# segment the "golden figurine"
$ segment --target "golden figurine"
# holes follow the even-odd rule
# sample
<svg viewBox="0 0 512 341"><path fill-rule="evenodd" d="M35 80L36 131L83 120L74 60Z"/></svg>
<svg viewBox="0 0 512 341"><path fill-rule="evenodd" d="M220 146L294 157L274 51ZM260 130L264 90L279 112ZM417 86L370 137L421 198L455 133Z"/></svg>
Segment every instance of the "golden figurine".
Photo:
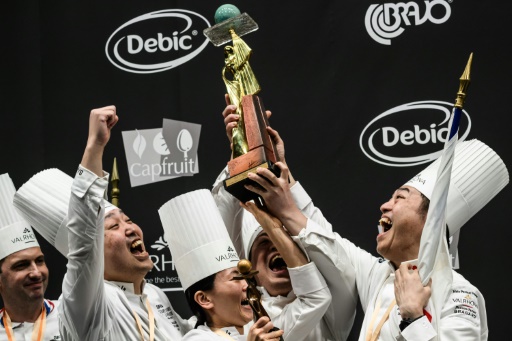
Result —
<svg viewBox="0 0 512 341"><path fill-rule="evenodd" d="M245 202L252 200L262 200L259 195L245 188L246 184L254 183L248 177L248 173L255 172L258 167L266 168L277 174L281 171L273 165L280 159L274 142L267 130L268 125L268 119L263 102L258 95L261 89L249 62L252 55L252 50L240 37L258 29L256 22L246 13L241 14L238 8L230 4L226 4L219 7L215 15L215 25L202 31L215 46L220 46L231 41L231 45L224 47L224 66L222 70L222 78L225 84L230 103L236 107L235 113L238 117L237 125L232 131L232 157L228 164L229 177L223 181L225 189L239 200Z"/></svg>
<svg viewBox="0 0 512 341"><path fill-rule="evenodd" d="M266 311L261 303L261 299L262 295L256 286L256 283L254 277L259 271L252 270L252 265L250 261L246 259L241 259L238 263L237 267L240 275L233 277L233 280L244 280L247 282L248 286L246 290L248 302L252 309L254 313L254 321L256 321L263 316L270 317ZM276 326L270 330L272 331L279 330ZM280 340L283 341L283 337L281 335Z"/></svg>
<svg viewBox="0 0 512 341"><path fill-rule="evenodd" d="M248 285L247 290L247 296L249 304L253 310L256 320L264 316L268 316L268 314L261 304L261 292L257 288L255 284L254 276L259 272L252 270L252 265L250 261L246 259L241 259L238 264L238 270L241 275L233 277L234 280L246 280Z"/></svg>
<svg viewBox="0 0 512 341"><path fill-rule="evenodd" d="M226 86L231 103L237 107L236 113L240 116L237 127L232 130L233 144L233 158L247 153L249 149L244 129L244 115L241 103L242 99L245 95L256 95L261 89L249 63L249 59L252 53L251 48L237 35L233 29L229 29L232 38L233 46L227 46L224 48L225 62L225 66L222 71L222 77ZM232 81L226 77L226 72L231 73Z"/></svg>

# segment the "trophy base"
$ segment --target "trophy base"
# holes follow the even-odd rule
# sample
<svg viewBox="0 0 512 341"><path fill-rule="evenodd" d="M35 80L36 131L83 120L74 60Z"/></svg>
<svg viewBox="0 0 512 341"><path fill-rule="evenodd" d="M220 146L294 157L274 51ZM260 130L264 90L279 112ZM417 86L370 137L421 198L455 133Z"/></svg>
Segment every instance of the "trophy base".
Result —
<svg viewBox="0 0 512 341"><path fill-rule="evenodd" d="M258 167L266 168L273 172L276 176L280 176L280 169L274 165L271 161L265 161L265 162L246 170L223 181L224 188L232 195L240 201L245 203L245 202L253 200L258 204L263 205L264 201L259 195L249 190L244 187L247 183L255 186L259 186L259 184L249 179L247 175L250 173L255 173Z"/></svg>

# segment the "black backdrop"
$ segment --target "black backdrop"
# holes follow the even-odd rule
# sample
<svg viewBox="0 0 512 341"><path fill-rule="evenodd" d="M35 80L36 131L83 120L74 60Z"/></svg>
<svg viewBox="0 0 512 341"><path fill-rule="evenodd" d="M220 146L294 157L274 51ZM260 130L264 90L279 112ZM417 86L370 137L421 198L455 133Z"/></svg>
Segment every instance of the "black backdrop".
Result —
<svg viewBox="0 0 512 341"><path fill-rule="evenodd" d="M417 19L413 7L401 10L398 25L404 30L386 45L374 40L369 32L384 28L382 23L366 28L364 18L384 8L381 1L318 1L306 3L278 1L235 1L234 4L247 13L259 24L259 30L243 37L253 50L251 65L262 87L261 97L272 112L271 125L280 132L287 146L287 160L294 175L304 186L338 232L374 254L379 207L396 188L424 168L426 164L397 167L364 152L368 149L369 133L362 134L370 122L389 109L417 101L453 103L461 75L470 53L474 53L472 80L465 106L468 114L461 125L470 138L478 138L496 150L511 170L512 166L511 120L507 102L511 92L509 2L461 0L408 1L407 6L417 5ZM115 104L120 118L105 154L105 169L110 172L113 158L117 158L120 176L121 206L144 230L146 246L154 245L163 233L157 209L172 197L198 188L210 188L219 171L225 166L230 153L222 119L225 89L220 72L224 62L222 49L209 43L197 56L178 66L161 72L133 73L114 66L105 52L108 39L122 25L139 16L156 11L177 9L190 11L196 28L200 27L199 13L213 26L213 14L220 3L212 1L29 1L5 3L0 18L2 75L0 144L2 149L0 173L8 172L17 188L39 170L56 167L73 176L85 145L90 109ZM463 228L459 248L462 274L482 291L486 300L491 339L505 338L507 329L510 285L500 269L510 256L509 245L512 233L506 224L512 193L510 184ZM163 118L200 124L199 173L191 177L182 177L131 188L121 131L161 128ZM148 277L167 289L174 307L185 317L189 316L167 249L157 249L152 247L158 267ZM429 129L429 124L441 122L435 110L416 110L387 116L376 123L399 130ZM417 156L440 150L443 143L426 142L386 146L377 142L378 133L373 141L379 151L398 157ZM52 275L46 297L58 298L66 260L40 238ZM143 39L156 38L158 32L171 37L170 22L149 19L143 26L131 26ZM176 59L176 53L138 54L136 62L150 63L151 58ZM351 340L356 339L361 321L360 309ZM398 2L388 2L386 6L393 14ZM198 49L200 39L197 35L191 49Z"/></svg>

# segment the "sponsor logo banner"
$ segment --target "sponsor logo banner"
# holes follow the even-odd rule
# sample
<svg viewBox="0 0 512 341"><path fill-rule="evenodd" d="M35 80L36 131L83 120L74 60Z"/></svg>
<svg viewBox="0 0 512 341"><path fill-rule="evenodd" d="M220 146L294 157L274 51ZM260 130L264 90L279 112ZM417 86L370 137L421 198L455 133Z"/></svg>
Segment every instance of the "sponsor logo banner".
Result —
<svg viewBox="0 0 512 341"><path fill-rule="evenodd" d="M181 282L176 271L174 263L167 242L163 236L160 236L151 246L150 257L154 265L153 269L147 274L145 278L147 282L156 285L164 291L182 291Z"/></svg>
<svg viewBox="0 0 512 341"><path fill-rule="evenodd" d="M413 166L426 163L435 160L441 155L448 133L448 126L453 104L448 102L428 100L403 104L388 110L374 118L363 130L360 136L360 148L369 159L386 166L401 167ZM459 126L459 140L463 141L469 134L471 127L471 121L467 111L463 110L464 115Z"/></svg>
<svg viewBox="0 0 512 341"><path fill-rule="evenodd" d="M167 177L175 177L176 175L187 176L191 176L198 172L197 150L198 146L201 125L168 119L163 119L163 137L168 150L161 156L161 162L163 170L162 176Z"/></svg>
<svg viewBox="0 0 512 341"><path fill-rule="evenodd" d="M407 2L376 4L371 5L366 12L365 21L365 26L370 37L377 42L384 45L391 45L391 39L395 38L402 34L407 26L418 26L428 22L435 24L441 24L446 22L451 16L451 8L446 0L433 0L431 1L425 0L422 5L412 1Z"/></svg>
<svg viewBox="0 0 512 341"><path fill-rule="evenodd" d="M199 166L197 152L199 141L201 125L197 124L172 120L168 119L164 119L163 128L142 130L124 131L122 133L131 186L133 187L175 178L183 176L192 176L199 172Z"/></svg>
<svg viewBox="0 0 512 341"><path fill-rule="evenodd" d="M113 65L124 71L143 74L161 72L174 68L194 58L207 46L209 40L201 33L211 25L206 18L199 14L188 10L180 9L168 9L145 14L130 20L119 27L109 38L105 47L106 56Z"/></svg>

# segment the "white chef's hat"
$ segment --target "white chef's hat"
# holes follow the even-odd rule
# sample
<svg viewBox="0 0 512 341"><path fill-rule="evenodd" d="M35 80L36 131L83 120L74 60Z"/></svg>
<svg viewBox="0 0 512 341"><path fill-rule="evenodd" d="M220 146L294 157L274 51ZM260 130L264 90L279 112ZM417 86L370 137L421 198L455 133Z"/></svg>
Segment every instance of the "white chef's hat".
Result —
<svg viewBox="0 0 512 341"><path fill-rule="evenodd" d="M40 234L62 254L67 257L68 251L68 242L67 217L73 178L60 170L55 168L51 168L42 171L36 174L20 187L14 196L14 205L18 211L34 228ZM105 201L105 213L110 210L116 207Z"/></svg>
<svg viewBox="0 0 512 341"><path fill-rule="evenodd" d="M22 218L16 211L13 205L13 198L16 190L12 181L8 174L4 174L0 175L0 260L16 252L33 247L39 247L39 245L35 235L29 223Z"/></svg>
<svg viewBox="0 0 512 341"><path fill-rule="evenodd" d="M205 188L180 195L168 201L158 210L173 259L184 290L200 280L225 269L237 266L239 258L230 238L224 223L210 191Z"/></svg>
<svg viewBox="0 0 512 341"><path fill-rule="evenodd" d="M478 140L474 139L469 141L459 142L456 146L447 201L446 222L450 237L455 236L457 241L460 228L506 186L509 181L509 174L503 161L490 147ZM405 184L415 188L430 199L432 194L440 162L439 158ZM452 244L450 250L454 249Z"/></svg>

